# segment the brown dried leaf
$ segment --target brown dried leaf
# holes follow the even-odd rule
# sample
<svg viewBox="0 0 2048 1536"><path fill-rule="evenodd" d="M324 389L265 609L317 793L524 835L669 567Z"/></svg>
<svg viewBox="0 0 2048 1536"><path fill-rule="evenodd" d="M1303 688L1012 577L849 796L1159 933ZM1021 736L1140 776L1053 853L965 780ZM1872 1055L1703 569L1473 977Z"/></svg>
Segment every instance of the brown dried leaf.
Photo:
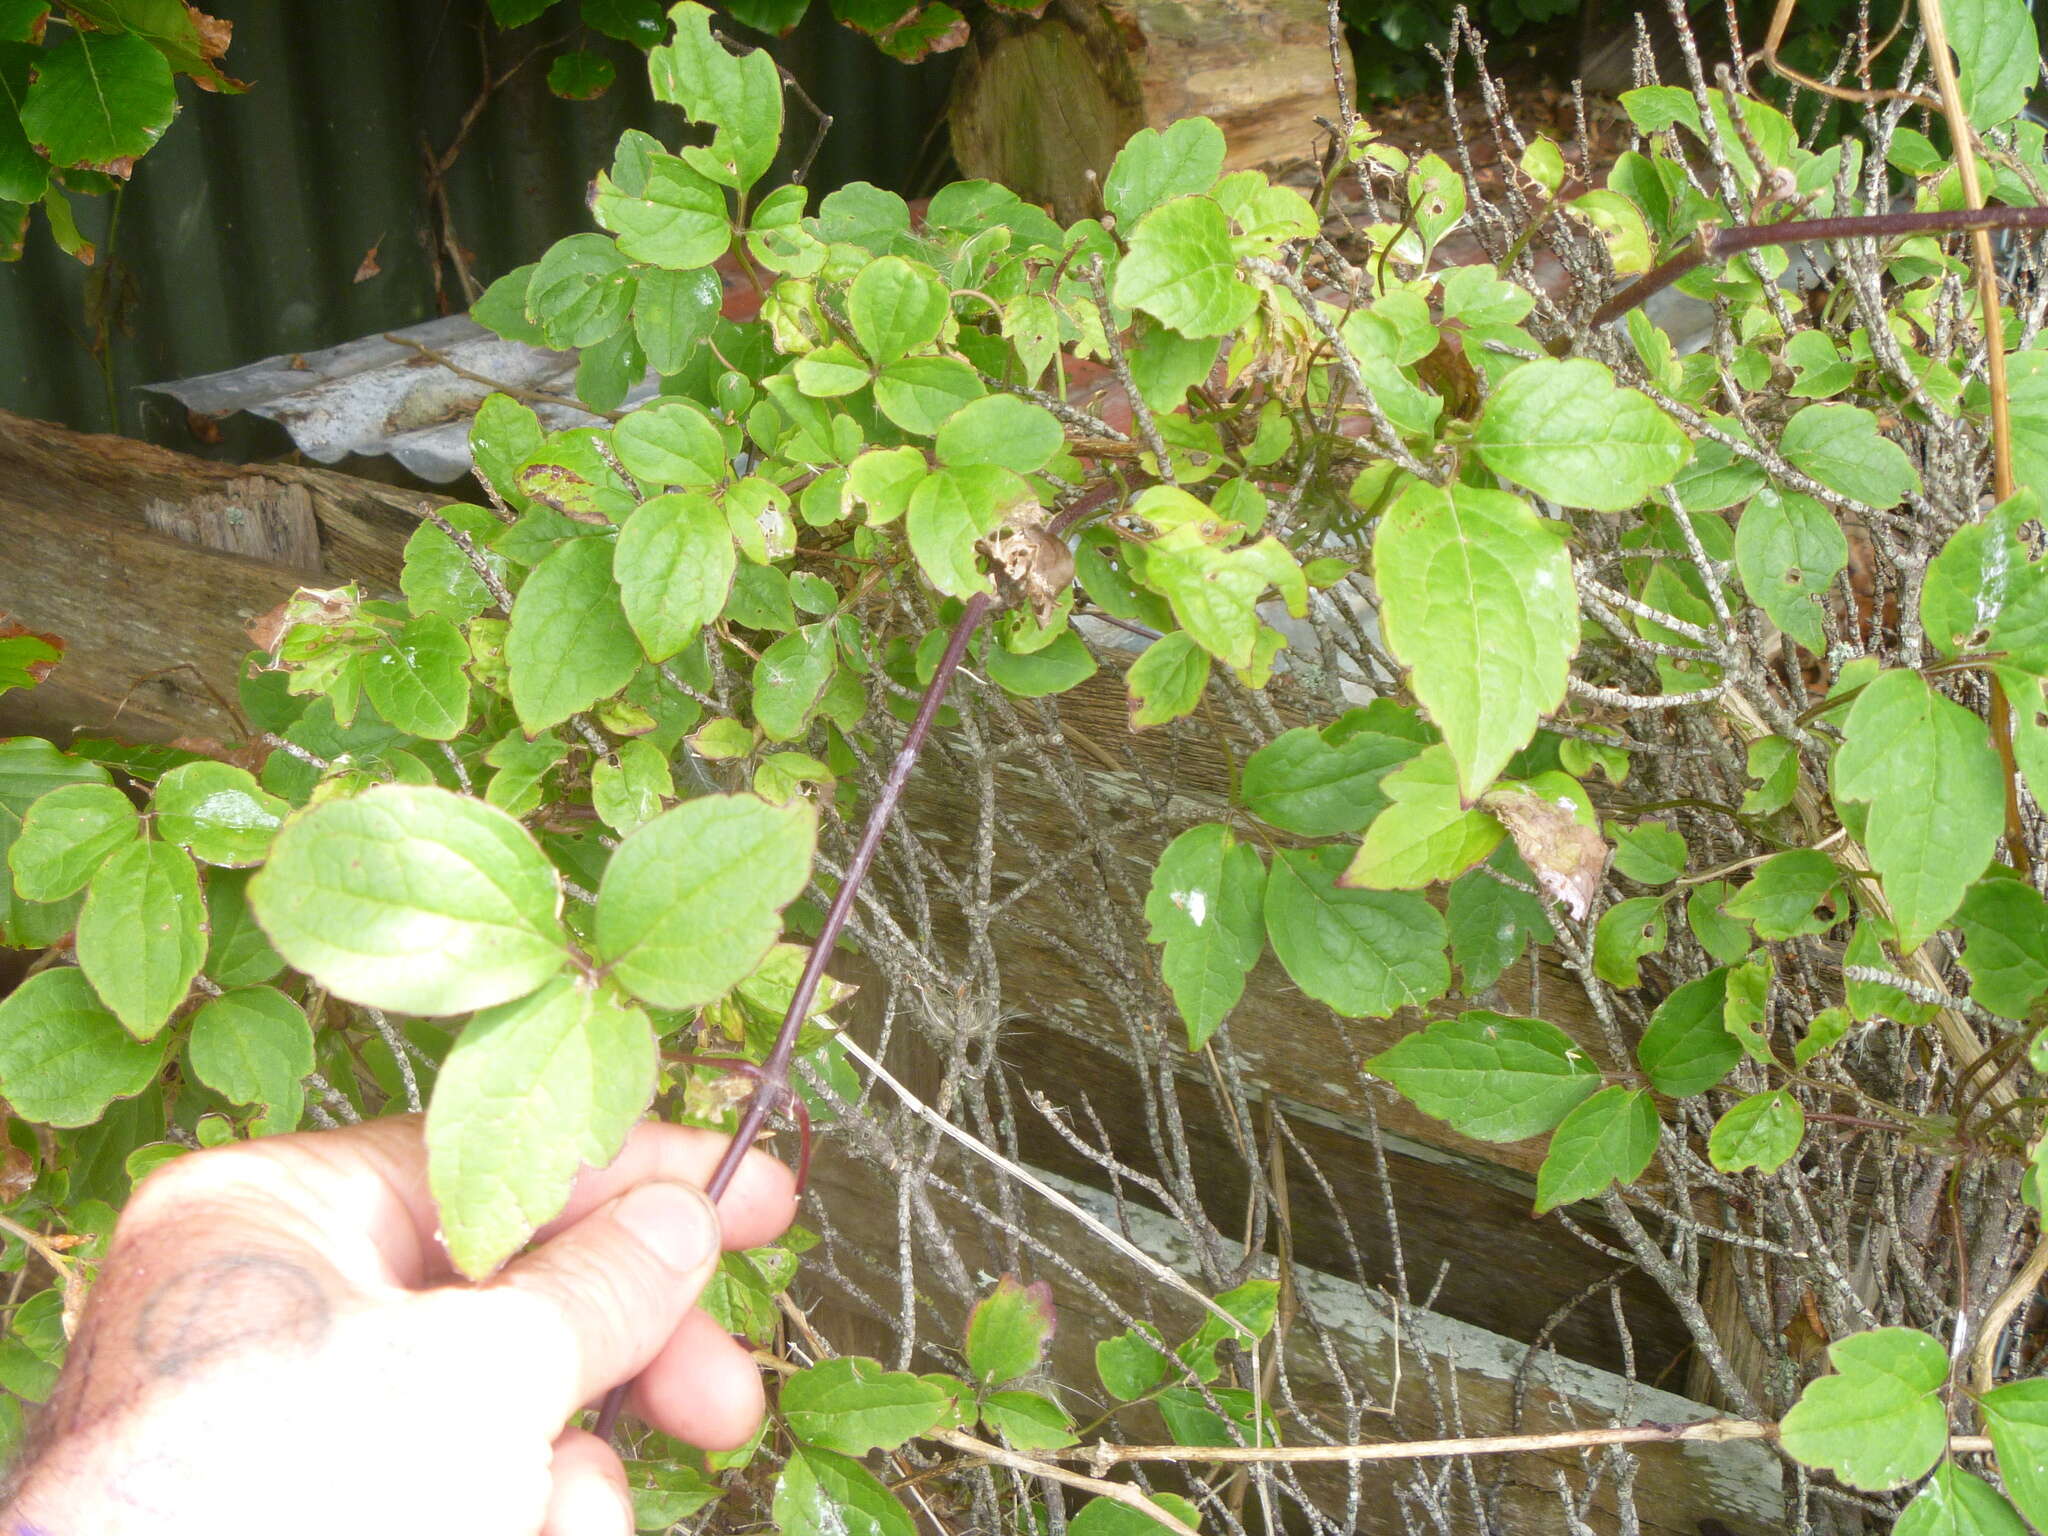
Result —
<svg viewBox="0 0 2048 1536"><path fill-rule="evenodd" d="M1612 853L1597 829L1578 822L1573 803L1567 799L1549 800L1520 787L1495 790L1481 797L1480 806L1500 819L1541 888L1577 921L1585 920Z"/></svg>
<svg viewBox="0 0 2048 1536"><path fill-rule="evenodd" d="M203 56L211 61L224 55L231 43L234 23L228 20L208 15L188 3L186 10L200 41Z"/></svg>
<svg viewBox="0 0 2048 1536"><path fill-rule="evenodd" d="M36 1160L28 1153L9 1143L0 1155L0 1205L10 1205L27 1193L37 1178Z"/></svg>
<svg viewBox="0 0 2048 1536"><path fill-rule="evenodd" d="M1075 561L1070 547L1048 530L1045 511L1036 501L1010 508L1005 525L989 537L977 542L976 549L988 560L1003 606L1028 605L1041 627L1051 623L1060 599L1075 580Z"/></svg>
<svg viewBox="0 0 2048 1536"><path fill-rule="evenodd" d="M382 269L378 259L383 236L381 235L365 253L358 265L351 280L355 284L359 284L381 275Z"/></svg>

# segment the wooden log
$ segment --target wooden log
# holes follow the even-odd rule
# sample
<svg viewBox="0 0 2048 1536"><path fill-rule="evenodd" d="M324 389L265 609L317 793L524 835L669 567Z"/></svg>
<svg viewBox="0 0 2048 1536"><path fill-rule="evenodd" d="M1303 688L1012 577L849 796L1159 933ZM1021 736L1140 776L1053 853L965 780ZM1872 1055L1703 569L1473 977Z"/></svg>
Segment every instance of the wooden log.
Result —
<svg viewBox="0 0 2048 1536"><path fill-rule="evenodd" d="M55 736L117 732L130 740L163 741L187 734L227 739L235 723L220 701L235 699L235 665L251 646L243 627L303 585L355 578L378 590L396 590L404 543L418 523L415 508L448 501L310 467L221 465L122 437L84 434L0 412L0 522L13 558L0 564L0 609L33 629L59 634L68 644L65 660L43 686L0 697L0 729Z"/></svg>
<svg viewBox="0 0 2048 1536"><path fill-rule="evenodd" d="M1216 119L1229 147L1228 169L1277 165L1309 155L1317 117L1336 114L1325 0L1054 0L1035 21L990 15L978 25L956 77L949 117L955 157L967 174L1007 185L1030 201L1048 203L1063 222L1102 213L1100 186L1117 152L1133 132L1198 115Z"/></svg>

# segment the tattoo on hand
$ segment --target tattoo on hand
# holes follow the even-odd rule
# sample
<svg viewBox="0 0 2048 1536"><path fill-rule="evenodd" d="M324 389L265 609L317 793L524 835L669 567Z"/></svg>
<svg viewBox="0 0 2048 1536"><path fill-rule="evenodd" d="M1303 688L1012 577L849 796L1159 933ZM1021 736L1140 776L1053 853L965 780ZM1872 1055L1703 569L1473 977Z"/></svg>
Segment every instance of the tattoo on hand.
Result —
<svg viewBox="0 0 2048 1536"><path fill-rule="evenodd" d="M142 1307L135 1324L134 1343L140 1356L158 1376L174 1376L223 1353L254 1345L313 1347L323 1339L332 1321L333 1306L320 1279L300 1263L260 1253L218 1256L166 1282Z"/></svg>

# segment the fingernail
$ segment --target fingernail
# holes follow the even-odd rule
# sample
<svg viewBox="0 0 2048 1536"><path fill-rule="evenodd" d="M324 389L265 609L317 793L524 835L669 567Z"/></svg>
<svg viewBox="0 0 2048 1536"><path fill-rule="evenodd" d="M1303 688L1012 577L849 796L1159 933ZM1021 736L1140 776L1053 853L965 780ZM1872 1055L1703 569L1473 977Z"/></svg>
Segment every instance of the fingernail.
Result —
<svg viewBox="0 0 2048 1536"><path fill-rule="evenodd" d="M613 1218L667 1266L679 1272L693 1271L708 1261L717 1252L718 1234L715 1214L702 1193L682 1184L655 1181L640 1185L620 1198L613 1208Z"/></svg>

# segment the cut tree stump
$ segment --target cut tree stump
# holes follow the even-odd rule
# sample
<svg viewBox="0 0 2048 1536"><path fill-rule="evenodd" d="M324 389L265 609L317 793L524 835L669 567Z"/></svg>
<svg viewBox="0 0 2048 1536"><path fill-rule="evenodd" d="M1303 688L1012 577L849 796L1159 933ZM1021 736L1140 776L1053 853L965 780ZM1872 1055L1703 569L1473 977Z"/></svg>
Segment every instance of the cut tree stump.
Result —
<svg viewBox="0 0 2048 1536"><path fill-rule="evenodd" d="M978 25L957 74L949 114L954 155L966 174L1009 186L1028 201L1048 203L1062 223L1103 213L1099 187L1117 152L1133 133L1197 115L1215 119L1226 137L1229 170L1279 165L1311 155L1318 115L1332 119L1338 112L1323 0L1055 0L1033 21L992 14ZM1348 49L1341 51L1348 80L1352 73Z"/></svg>

